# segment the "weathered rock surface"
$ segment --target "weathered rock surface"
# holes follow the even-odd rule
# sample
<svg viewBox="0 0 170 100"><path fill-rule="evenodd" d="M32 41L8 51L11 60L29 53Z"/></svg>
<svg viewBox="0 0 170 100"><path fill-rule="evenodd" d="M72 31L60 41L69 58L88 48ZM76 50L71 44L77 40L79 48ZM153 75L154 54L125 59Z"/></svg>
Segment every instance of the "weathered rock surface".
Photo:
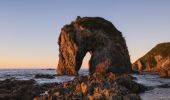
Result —
<svg viewBox="0 0 170 100"><path fill-rule="evenodd" d="M19 81L15 80L7 79L8 80L0 81L0 100L31 100L33 97L33 95L31 95L33 84L36 82L33 80L23 81Z"/></svg>
<svg viewBox="0 0 170 100"><path fill-rule="evenodd" d="M65 100L69 99L92 100L106 100L110 99L115 100L140 100L140 96L137 94L143 92L148 89L144 86L133 81L132 82L132 77L126 74L122 75L116 75L112 73L108 73L104 75L102 75L99 73L94 73L93 75L81 76L77 76L74 80L58 84L58 83L38 84L33 80L23 80L7 79L3 81L0 81L0 100Z"/></svg>
<svg viewBox="0 0 170 100"><path fill-rule="evenodd" d="M157 70L161 77L170 77L170 57L166 59L160 61L157 66Z"/></svg>
<svg viewBox="0 0 170 100"><path fill-rule="evenodd" d="M141 100L140 96L137 94L143 92L148 89L144 86L133 81L132 80L130 76L125 74L123 75L116 75L112 73L108 73L104 75L102 75L99 73L94 73L93 75L89 76L79 76L73 80L56 86L50 89L47 94L40 95L35 97L34 99L37 100L69 100L67 99L74 100L110 100Z"/></svg>
<svg viewBox="0 0 170 100"><path fill-rule="evenodd" d="M91 74L95 72L106 73L104 72L123 73L130 72L131 70L131 64L129 55L125 40L122 36L121 32L120 32L114 27L112 23L102 18L98 17L86 17L80 18L82 17L77 17L77 19L70 24L69 25L65 25L61 30L60 36L58 41L60 54L59 55L59 59L57 71L57 74L61 75L65 74L70 75L77 75L82 63L82 61L87 52L90 52L91 56L91 58L89 62L89 71Z"/></svg>
<svg viewBox="0 0 170 100"><path fill-rule="evenodd" d="M132 69L134 70L138 70L139 72L142 71L157 72L161 75L159 76L166 77L170 77L170 42L166 43L163 43L159 44L150 51L145 55L139 59L132 65Z"/></svg>
<svg viewBox="0 0 170 100"><path fill-rule="evenodd" d="M94 73L93 75L81 76L77 76L74 80L62 83L54 83L38 84L33 80L23 80L7 79L3 81L0 81L0 100L69 100L75 99L86 100L109 100L107 99L116 100L140 100L140 96L137 94L143 92L148 89L148 88L144 86L133 81L131 80L134 78L126 74L117 75L112 73L109 73L102 75L99 73ZM159 86L162 87L167 87L167 85L162 85L164 86Z"/></svg>

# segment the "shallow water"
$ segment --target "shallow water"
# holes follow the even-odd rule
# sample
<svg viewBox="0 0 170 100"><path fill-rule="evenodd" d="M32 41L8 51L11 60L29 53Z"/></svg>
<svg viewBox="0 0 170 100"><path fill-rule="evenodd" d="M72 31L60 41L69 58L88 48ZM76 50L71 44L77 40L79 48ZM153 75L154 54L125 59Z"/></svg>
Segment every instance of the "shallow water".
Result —
<svg viewBox="0 0 170 100"><path fill-rule="evenodd" d="M131 75L137 78L136 82L143 84L146 86L150 86L155 87L153 90L150 90L140 94L140 95L142 99L143 100L170 100L170 88L159 88L157 87L158 85L169 84L170 86L170 79L166 78L160 78L159 75L155 74L153 74L145 73L140 75L136 74Z"/></svg>
<svg viewBox="0 0 170 100"><path fill-rule="evenodd" d="M155 89L148 91L147 91L144 93L140 94L140 95L142 99L143 100L170 100L170 88L155 88Z"/></svg>
<svg viewBox="0 0 170 100"><path fill-rule="evenodd" d="M166 78L162 78L158 75L153 73L153 74L148 73L145 73L141 74L133 74L131 75L137 78L136 82L143 84L146 86L155 86L165 84L170 84L170 79Z"/></svg>

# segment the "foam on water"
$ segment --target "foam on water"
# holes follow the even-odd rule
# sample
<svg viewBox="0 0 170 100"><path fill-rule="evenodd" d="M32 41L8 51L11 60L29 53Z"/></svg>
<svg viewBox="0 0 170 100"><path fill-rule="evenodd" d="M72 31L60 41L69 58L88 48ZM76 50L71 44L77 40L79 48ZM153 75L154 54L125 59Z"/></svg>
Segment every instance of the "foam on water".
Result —
<svg viewBox="0 0 170 100"><path fill-rule="evenodd" d="M141 74L133 74L131 75L137 78L136 82L143 84L147 86L155 86L163 84L167 83L165 84L170 84L170 79L166 78L162 78L158 75L156 74L145 73Z"/></svg>
<svg viewBox="0 0 170 100"><path fill-rule="evenodd" d="M165 84L169 84L170 86L170 79L166 78L160 78L159 75L155 74L145 73L143 74L133 74L132 76L136 77L137 78L136 82L143 84L146 86L151 86L155 87L157 88L155 88L152 90L150 90L140 94L140 95L142 99L143 100L170 100L170 88L160 88L156 87L156 86Z"/></svg>

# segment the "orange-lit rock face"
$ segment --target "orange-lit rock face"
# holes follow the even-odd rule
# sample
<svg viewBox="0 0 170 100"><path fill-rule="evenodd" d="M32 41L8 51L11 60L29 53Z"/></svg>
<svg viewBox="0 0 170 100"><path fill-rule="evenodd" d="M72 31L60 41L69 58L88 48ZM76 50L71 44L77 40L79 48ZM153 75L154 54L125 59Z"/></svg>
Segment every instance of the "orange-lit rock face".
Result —
<svg viewBox="0 0 170 100"><path fill-rule="evenodd" d="M129 55L124 38L122 36L121 32L120 32L108 21L102 18L96 17L85 17L81 18L79 17L69 25L66 25L62 28L58 42L59 46L59 53L60 51L59 57L59 61L57 70L57 74L61 75L65 74L70 75L76 75L81 67L82 61L87 52L90 52L91 56L91 58L89 62L89 69L90 73L98 72L101 73L105 72L122 73L129 72L131 68L130 67L131 64L130 61Z"/></svg>
<svg viewBox="0 0 170 100"><path fill-rule="evenodd" d="M168 58L160 60L160 61L157 65L157 70L161 77L170 77L170 59L168 56Z"/></svg>
<svg viewBox="0 0 170 100"><path fill-rule="evenodd" d="M139 72L142 71L142 66L141 61L138 61L132 65L132 70L138 70Z"/></svg>

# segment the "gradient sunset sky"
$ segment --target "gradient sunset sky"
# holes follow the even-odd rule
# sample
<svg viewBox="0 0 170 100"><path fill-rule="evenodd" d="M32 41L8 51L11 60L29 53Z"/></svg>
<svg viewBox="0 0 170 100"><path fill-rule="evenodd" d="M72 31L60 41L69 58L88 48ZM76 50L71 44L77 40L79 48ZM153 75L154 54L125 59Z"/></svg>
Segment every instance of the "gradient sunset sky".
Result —
<svg viewBox="0 0 170 100"><path fill-rule="evenodd" d="M69 23L77 17L75 16L99 16L104 18L112 22L123 34L126 40L129 51L131 57L131 61L134 62L138 58L142 56L158 43L162 42L166 42L170 41L170 0L106 0L0 0L0 68L56 68L58 61L58 45L57 43L60 30L64 25ZM84 60L83 66L87 66L88 60L90 57L89 53Z"/></svg>

